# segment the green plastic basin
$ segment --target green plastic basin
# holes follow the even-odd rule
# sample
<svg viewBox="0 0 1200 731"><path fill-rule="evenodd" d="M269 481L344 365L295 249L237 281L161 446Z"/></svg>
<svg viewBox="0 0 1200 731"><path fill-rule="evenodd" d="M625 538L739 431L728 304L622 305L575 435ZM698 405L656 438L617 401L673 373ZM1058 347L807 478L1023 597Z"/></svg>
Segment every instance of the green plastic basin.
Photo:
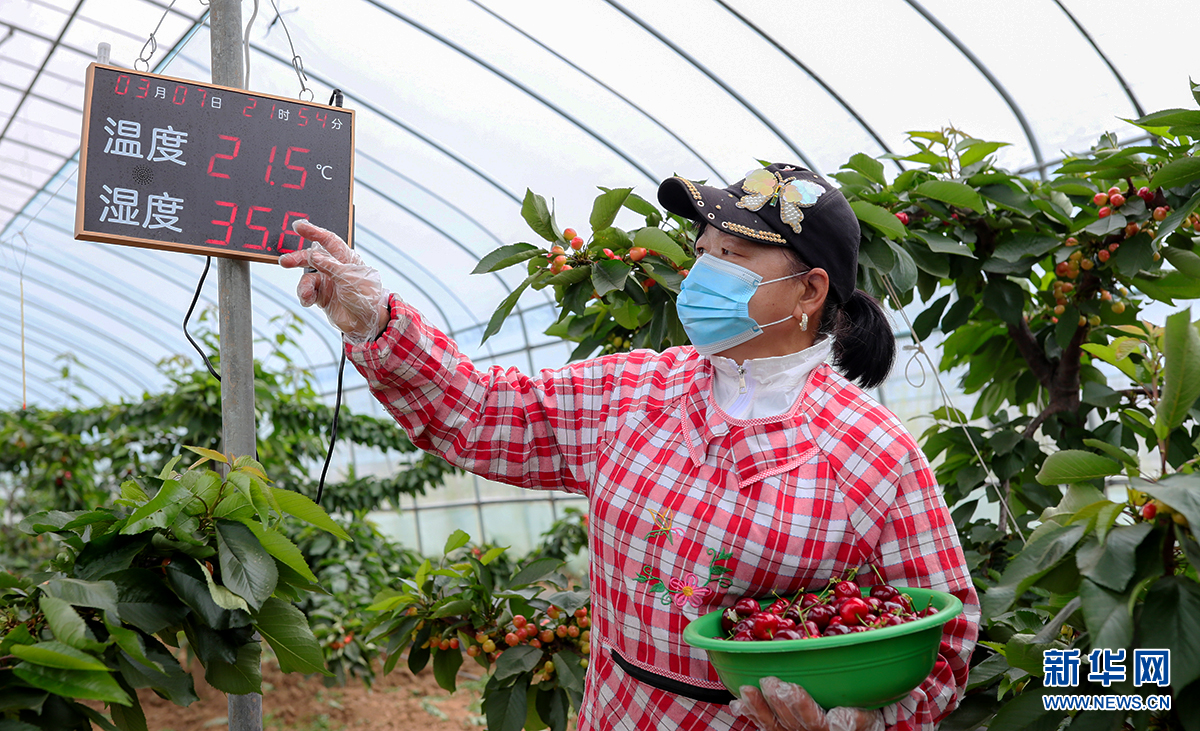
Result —
<svg viewBox="0 0 1200 731"><path fill-rule="evenodd" d="M800 685L825 709L841 706L878 708L902 699L929 675L936 661L944 624L962 612L962 602L951 594L929 589L896 587L911 597L915 611L923 609L931 602L938 610L937 614L900 625L847 635L795 640L740 642L721 639L720 609L691 621L684 631L684 640L691 646L705 650L721 681L736 696L743 685L759 685L760 678L772 676Z"/></svg>

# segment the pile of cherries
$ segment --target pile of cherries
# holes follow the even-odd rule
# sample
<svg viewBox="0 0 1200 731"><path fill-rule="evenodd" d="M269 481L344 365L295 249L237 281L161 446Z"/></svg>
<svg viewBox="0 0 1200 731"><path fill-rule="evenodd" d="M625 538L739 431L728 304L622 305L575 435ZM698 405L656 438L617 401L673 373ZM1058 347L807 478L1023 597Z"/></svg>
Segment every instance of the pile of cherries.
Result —
<svg viewBox="0 0 1200 731"><path fill-rule="evenodd" d="M841 580L819 593L805 593L793 599L778 598L763 610L759 599L744 597L722 612L721 626L726 636L716 638L738 641L790 640L849 634L907 623L936 613L937 609L931 605L921 611L914 611L911 598L893 586L882 584L874 586L864 599L858 585L850 580Z"/></svg>

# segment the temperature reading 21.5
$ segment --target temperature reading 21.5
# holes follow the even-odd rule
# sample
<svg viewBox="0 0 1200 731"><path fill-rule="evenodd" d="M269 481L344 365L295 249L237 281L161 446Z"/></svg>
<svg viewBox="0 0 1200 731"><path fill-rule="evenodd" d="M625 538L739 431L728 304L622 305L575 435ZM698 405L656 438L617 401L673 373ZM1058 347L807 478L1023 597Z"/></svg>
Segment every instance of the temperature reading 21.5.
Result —
<svg viewBox="0 0 1200 731"><path fill-rule="evenodd" d="M250 202L245 205L225 200L214 200L214 206L218 209L210 223L217 228L216 237L205 240L207 244L282 254L300 249L302 239L290 229L290 224L297 219L307 218L307 214L291 210L279 211L272 207ZM283 189L303 190L307 181L307 169L301 163L310 149L288 145L281 154L279 144L270 148L264 162L262 182L273 187L278 183ZM207 175L216 178L230 179L238 173L234 161L239 159L242 151L241 138L229 135L219 135L219 139L224 143L226 151L214 153L208 162Z"/></svg>

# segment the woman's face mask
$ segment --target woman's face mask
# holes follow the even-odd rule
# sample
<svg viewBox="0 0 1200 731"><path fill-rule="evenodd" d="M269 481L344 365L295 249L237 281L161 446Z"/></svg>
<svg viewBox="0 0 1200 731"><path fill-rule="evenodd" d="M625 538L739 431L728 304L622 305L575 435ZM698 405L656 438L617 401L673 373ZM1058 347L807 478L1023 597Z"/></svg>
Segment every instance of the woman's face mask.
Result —
<svg viewBox="0 0 1200 731"><path fill-rule="evenodd" d="M693 345L701 355L710 355L721 352L761 335L764 328L793 319L790 315L774 322L761 325L748 315L748 304L758 287L800 276L806 272L765 281L755 272L712 255L699 256L683 283L676 305L681 322Z"/></svg>

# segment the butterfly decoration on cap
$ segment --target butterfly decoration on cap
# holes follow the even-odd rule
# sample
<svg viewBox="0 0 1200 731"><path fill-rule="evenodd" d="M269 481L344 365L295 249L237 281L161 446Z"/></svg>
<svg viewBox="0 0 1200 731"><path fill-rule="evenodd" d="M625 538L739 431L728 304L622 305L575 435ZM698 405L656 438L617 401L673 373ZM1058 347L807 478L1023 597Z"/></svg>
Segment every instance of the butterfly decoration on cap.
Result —
<svg viewBox="0 0 1200 731"><path fill-rule="evenodd" d="M804 219L803 209L814 205L825 191L823 187L813 182L796 178L784 178L780 173L762 169L758 169L747 173L741 187L747 193L736 203L738 207L757 212L766 204L773 204L778 197L781 220L790 226L797 235L802 232L801 224Z"/></svg>

